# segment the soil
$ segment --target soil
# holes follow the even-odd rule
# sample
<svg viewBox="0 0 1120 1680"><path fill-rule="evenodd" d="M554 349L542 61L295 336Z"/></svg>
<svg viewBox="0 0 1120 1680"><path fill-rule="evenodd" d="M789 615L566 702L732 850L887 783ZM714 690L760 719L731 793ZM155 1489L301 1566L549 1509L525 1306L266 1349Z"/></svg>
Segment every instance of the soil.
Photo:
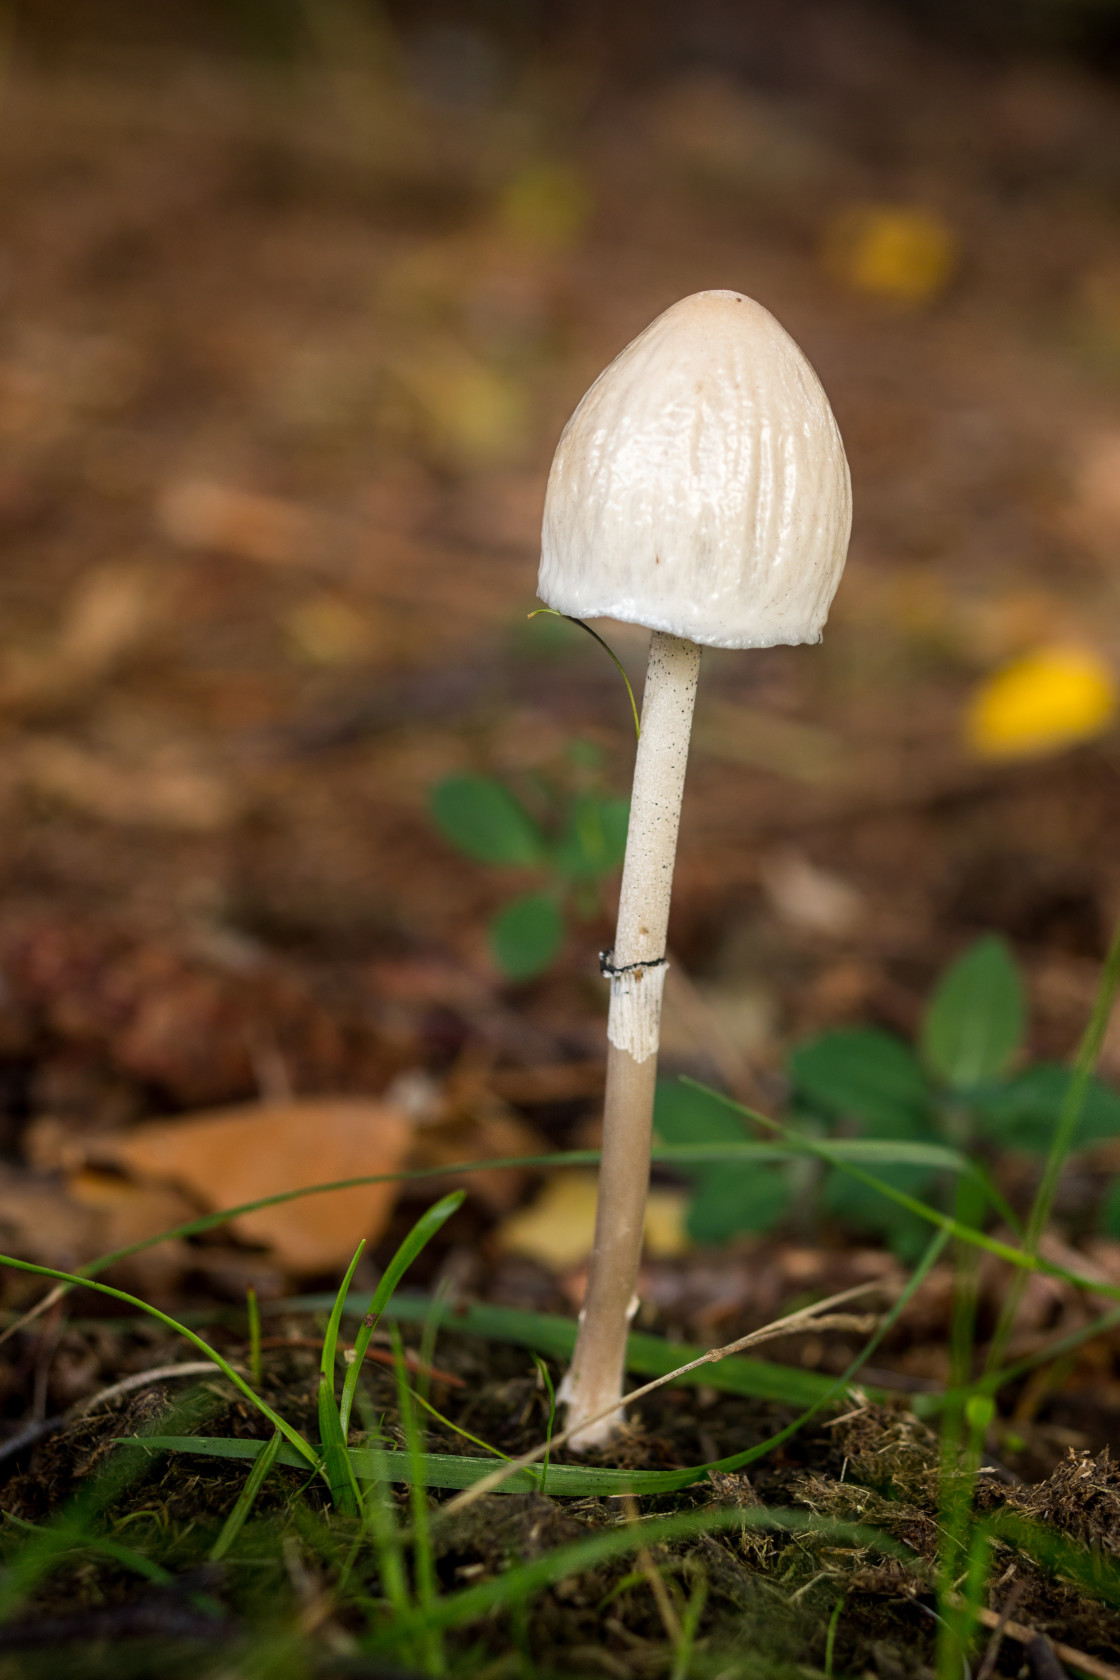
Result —
<svg viewBox="0 0 1120 1680"><path fill-rule="evenodd" d="M140 1586L117 1562L79 1551L55 1569L0 1637L5 1673L39 1675L80 1642L74 1673L153 1672L185 1673L216 1643L260 1639L263 1602L295 1604L309 1589L291 1563L299 1550L328 1595L355 1524L330 1512L327 1495L294 1470L277 1470L259 1497L245 1546L222 1565L206 1564L207 1550L242 1490L244 1468L186 1454L141 1453L133 1459L113 1443L148 1431L266 1437L259 1414L218 1377L183 1395L157 1383L125 1401L106 1404L39 1443L7 1484L3 1502L11 1520L35 1524L91 1491L111 1533L152 1545L175 1576L173 1587ZM742 1509L749 1526L651 1549L658 1570L688 1594L702 1579L707 1591L700 1630L704 1650L735 1673L779 1676L822 1672L829 1617L842 1599L834 1649L836 1673L931 1674L937 1657L933 1588L944 1521L939 1440L903 1406L857 1405L804 1429L750 1474L715 1474L684 1494L645 1501L642 1514L716 1506ZM1014 1587L1014 1621L1108 1663L1120 1644L1120 1604L1110 1609L1053 1549L1063 1537L1105 1560L1120 1552L1120 1471L1105 1451L1069 1453L1042 1483L1024 1484L1001 1467L981 1470L974 1489L979 1511L1025 1524L996 1530L991 1559L993 1597L1004 1603ZM666 1634L648 1583L629 1558L584 1572L539 1595L524 1627L501 1615L470 1627L466 1648L499 1660L515 1638L538 1673L662 1673ZM452 1591L628 1518L625 1500L490 1494L443 1520L448 1495L431 1496L434 1554L441 1590ZM466 1386L434 1385L444 1415L511 1453L537 1445L547 1426L547 1395L522 1353L446 1334L439 1339L438 1366ZM783 1410L673 1389L643 1402L626 1439L603 1461L659 1469L697 1461L700 1450L728 1454L770 1434L790 1418ZM291 1422L314 1434L318 1360L311 1348L269 1355L260 1393ZM750 1512L762 1505L866 1526L906 1549L898 1559L835 1538L749 1528ZM402 1445L391 1371L372 1369L366 1387L369 1406ZM362 1632L361 1616L344 1604L328 1618L337 1656ZM435 1424L427 1438L432 1451L474 1451L450 1429ZM1008 1639L991 1672L1019 1674L1022 1648ZM351 1672L326 1654L307 1673ZM308 1328L294 1317L284 1321L288 1336ZM247 1350L222 1337L231 1358ZM408 1495L395 1494L405 1521Z"/></svg>
<svg viewBox="0 0 1120 1680"><path fill-rule="evenodd" d="M570 14L544 37L427 11L376 26L357 10L308 8L317 23L227 35L203 7L142 24L125 5L14 23L0 122L0 534L0 1228L6 1253L69 1267L182 1219L113 1161L138 1123L238 1104L342 1094L417 1100L413 1166L595 1144L603 1003L594 954L610 942L609 894L574 927L555 969L531 984L506 984L489 958L485 922L525 881L451 853L427 814L430 787L457 769L503 775L528 798L573 784L572 739L596 746L605 790L626 787L633 741L618 678L597 650L530 624L542 489L559 426L597 370L663 306L701 286L735 285L769 305L807 349L829 392L851 457L857 516L849 567L822 647L707 658L675 883L664 1064L780 1107L788 1047L821 1027L870 1022L912 1035L934 975L967 940L994 928L1010 940L1030 984L1032 1056L1067 1056L1081 1033L1120 894L1116 732L1048 756L993 762L970 751L963 723L978 683L1005 660L1055 641L1120 655L1115 570L1120 352L1120 119L1113 85L1093 63L922 36L898 12L794 3L731 20L702 4L639 32ZM50 1312L8 1342L0 1382L8 1542L84 1497L100 1500L121 1537L157 1535L172 1582L140 1582L120 1560L77 1549L0 1630L0 1677L58 1673L191 1674L267 1620L271 1594L317 1634L308 1674L374 1674L330 1597L349 1531L286 1469L265 1484L250 1531L260 1564L205 1562L244 1471L202 1459L133 1461L111 1442L183 1410L212 1433L259 1434L258 1418L216 1378L187 1399L166 1383L76 1416L105 1387L183 1357L181 1345L88 1303ZM937 1270L864 1379L899 1399L814 1423L743 1477L700 1485L679 1503L774 1504L880 1527L923 1560L909 1565L748 1527L655 1552L684 1601L704 1579L703 1646L749 1676L821 1673L836 1600L834 1674L917 1675L936 1661L937 1446L905 1401L947 1381L948 1273ZM1007 1389L976 1498L1111 1557L1120 1546L1120 1348L1112 1332ZM843 1231L819 1227L648 1265L643 1327L713 1345L816 1293L899 1268ZM629 1559L544 1592L525 1628L492 1618L462 1637L482 1673L659 1674L672 1667L655 1598ZM409 1282L570 1315L580 1279L507 1254L495 1233L535 1187L525 1173L481 1178ZM117 1268L112 1281L187 1313L338 1284L221 1231ZM616 1502L495 1496L434 1531L440 1583L450 1589L625 1515ZM526 1352L444 1334L436 1362L469 1386L433 1391L449 1416L509 1453L540 1440L545 1398ZM1109 1662L1120 1652L1119 1613L1001 1529L993 1544L991 1604L1021 1624ZM768 1437L785 1413L692 1388L643 1402L624 1451L639 1468L701 1463ZM865 205L922 211L953 250L946 281L920 297L862 289L837 264L838 216ZM1094 1233L1102 1193L1120 1161L1107 1147L1069 1174L1058 1210L1061 1239L1117 1282L1120 1248ZM1100 1304L1071 1289L1028 1294L1013 1356L1085 1325ZM314 1433L314 1351L268 1351L266 1396ZM376 1268L448 1176L405 1191L369 1255ZM804 1337L775 1357L838 1372L851 1348ZM41 1297L39 1281L3 1273L5 1325ZM370 1367L369 1405L395 1418L392 1373ZM1006 1284L995 1268L981 1276L981 1342ZM643 637L620 626L611 639L637 679ZM278 1647L259 1672L298 1673L304 1657ZM1017 1674L1024 1650L1005 1637L994 1672ZM1112 1031L1101 1073L1120 1077L1120 1035ZM282 1332L314 1340L320 1321L290 1316ZM1003 1164L1021 1203L1030 1168Z"/></svg>

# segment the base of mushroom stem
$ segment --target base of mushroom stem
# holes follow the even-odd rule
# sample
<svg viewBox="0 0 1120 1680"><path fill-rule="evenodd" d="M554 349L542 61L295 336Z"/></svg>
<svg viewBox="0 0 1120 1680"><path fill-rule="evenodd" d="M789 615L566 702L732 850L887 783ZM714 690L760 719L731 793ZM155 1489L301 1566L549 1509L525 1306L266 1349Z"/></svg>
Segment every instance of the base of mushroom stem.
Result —
<svg viewBox="0 0 1120 1680"><path fill-rule="evenodd" d="M557 1398L566 1408L566 1427L570 1429L583 1417L593 1421L575 1429L565 1444L574 1452L581 1452L608 1444L624 1431L625 1412L620 1393L612 1411L606 1416L598 1416L615 1401L615 1397L607 1395L596 1396L591 1404L587 1403L586 1397L570 1392L567 1376L558 1390Z"/></svg>
<svg viewBox="0 0 1120 1680"><path fill-rule="evenodd" d="M566 1409L566 1428L574 1431L565 1443L574 1451L579 1452L607 1444L622 1432L626 1422L621 1385L622 1374L615 1381L605 1382L599 1374L593 1387L590 1376L581 1383L574 1366L566 1372L557 1392L557 1399ZM639 1297L633 1294L626 1311L626 1324L632 1323L640 1304ZM580 1311L581 1324L585 1314Z"/></svg>

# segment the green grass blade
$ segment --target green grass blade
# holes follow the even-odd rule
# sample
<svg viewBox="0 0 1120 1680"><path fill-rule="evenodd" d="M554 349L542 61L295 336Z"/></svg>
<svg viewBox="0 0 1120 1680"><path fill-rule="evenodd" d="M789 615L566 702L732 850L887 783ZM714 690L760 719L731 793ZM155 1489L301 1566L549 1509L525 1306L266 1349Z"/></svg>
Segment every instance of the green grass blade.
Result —
<svg viewBox="0 0 1120 1680"><path fill-rule="evenodd" d="M431 1536L422 1439L407 1378L403 1346L399 1330L395 1325L391 1333L398 1406L409 1459L413 1549L413 1573L418 1610L423 1622L420 1644L426 1673L436 1677L446 1672L442 1633L431 1615L439 1597Z"/></svg>
<svg viewBox="0 0 1120 1680"><path fill-rule="evenodd" d="M51 1523L40 1525L15 1516L11 1513L3 1513L8 1523L40 1542L57 1544L69 1558L85 1552L99 1554L110 1558L157 1585L168 1585L175 1579L170 1572L157 1562L106 1536L99 1536L87 1531L76 1511L72 1509Z"/></svg>
<svg viewBox="0 0 1120 1680"><path fill-rule="evenodd" d="M794 1511L726 1507L680 1513L614 1526L514 1567L496 1577L444 1596L424 1614L416 1610L364 1643L366 1651L377 1652L393 1648L425 1627L448 1629L472 1622L498 1608L506 1609L545 1588L643 1546L687 1539L699 1534L739 1528L786 1532L862 1547L905 1561L917 1561L916 1555L897 1542L864 1525L826 1521L811 1514Z"/></svg>
<svg viewBox="0 0 1120 1680"><path fill-rule="evenodd" d="M389 1489L391 1479L379 1450L370 1450L371 1471L364 1509L373 1533L382 1590L396 1618L403 1619L411 1613L412 1605L397 1515Z"/></svg>
<svg viewBox="0 0 1120 1680"><path fill-rule="evenodd" d="M1090 1083L1098 1061L1120 983L1120 926L1118 922L1105 960L1089 1021L1080 1045L1073 1072L1028 1219L1024 1247L1028 1254L1036 1258L1041 1238L1050 1215L1061 1175L1073 1144ZM1003 1356L1021 1304L1026 1281L1026 1273L1011 1278L988 1351L988 1367L998 1366Z"/></svg>
<svg viewBox="0 0 1120 1680"><path fill-rule="evenodd" d="M546 1444L549 1449L545 1454L542 1461L540 1490L543 1494L547 1492L548 1475L551 1453L551 1442L554 1430L557 1403L555 1389L549 1372L545 1363L538 1354L534 1353L533 1357L538 1376L544 1387L548 1397L549 1406L546 1430Z"/></svg>
<svg viewBox="0 0 1120 1680"><path fill-rule="evenodd" d="M566 619L586 631L607 653L621 675L626 688L631 707L636 734L636 738L640 740L640 724L638 708L629 677L617 656L604 638L582 619L561 613L551 607L540 607L527 614L529 620L541 615L548 615Z"/></svg>
<svg viewBox="0 0 1120 1680"><path fill-rule="evenodd" d="M376 1184L409 1182L502 1169L533 1168L551 1170L563 1167L599 1165L599 1150L576 1150L528 1156L490 1158L382 1174L361 1175L272 1194L192 1219L104 1254L63 1279L72 1288L119 1262L167 1242L204 1234L246 1214L312 1196ZM732 1144L655 1146L650 1155L655 1162L671 1165L780 1162L802 1158L807 1151L804 1139L788 1144L747 1141ZM968 1169L968 1162L956 1152L942 1146L890 1140L848 1139L830 1143L837 1161L866 1159L886 1163L922 1165L960 1172ZM745 1115L780 1131L781 1125L736 1104ZM731 1101L718 1093L710 1093L722 1101Z"/></svg>
<svg viewBox="0 0 1120 1680"><path fill-rule="evenodd" d="M438 1411L432 1403L414 1388L412 1394L413 1401L417 1403L447 1429L496 1458L509 1461L510 1455L491 1445L454 1422Z"/></svg>
<svg viewBox="0 0 1120 1680"><path fill-rule="evenodd" d="M1120 1569L1115 1558L1099 1543L1088 1546L1041 1523L1035 1522L1016 1511L998 1510L978 1525L978 1529L1024 1552L1052 1576L1074 1582L1082 1591L1120 1610Z"/></svg>
<svg viewBox="0 0 1120 1680"><path fill-rule="evenodd" d="M19 1607L60 1558L75 1545L75 1537L67 1524L59 1523L40 1530L22 1544L19 1551L0 1574L0 1623L10 1620Z"/></svg>
<svg viewBox="0 0 1120 1680"><path fill-rule="evenodd" d="M841 1395L896 1322L942 1252L948 1238L937 1232L904 1290L861 1351L838 1378L824 1379L825 1387L816 1389L811 1407L772 1438L729 1458L676 1471L636 1471L550 1463L548 1470L548 1493L563 1497L605 1496L626 1493L644 1495L674 1492L700 1481L713 1469L725 1471L741 1468L788 1440L816 1411ZM465 1491L493 1472L494 1460L429 1453L420 1455L423 1480L428 1486ZM264 1448L261 1442L211 1437L175 1436L144 1436L144 1443L153 1449L195 1453L231 1459L255 1457ZM350 1447L349 1459L359 1480L408 1480L415 1470L412 1454ZM501 1485L499 1492L540 1491L542 1474L535 1465L514 1471ZM282 1448L280 1462L298 1464L289 1447ZM685 1349L665 1346L679 1360ZM715 1376L722 1364L703 1368Z"/></svg>
<svg viewBox="0 0 1120 1680"><path fill-rule="evenodd" d="M427 1487L459 1491L473 1486L495 1468L495 1459L424 1452L415 1462L411 1452L386 1449L350 1447L347 1453L360 1482L384 1481L409 1484L416 1469ZM632 1471L552 1464L549 1473L549 1493L565 1497L605 1496L629 1492L642 1495L675 1491L681 1474L696 1482L706 1474L706 1466L684 1472ZM257 1459L266 1442L222 1437L156 1435L142 1437L142 1445L154 1451L169 1451L237 1461ZM531 1466L501 1485L501 1492L534 1492L540 1489L539 1470ZM284 1466L302 1468L303 1460L287 1445L281 1448L277 1462ZM137 1445L141 1438L127 1437L128 1444Z"/></svg>
<svg viewBox="0 0 1120 1680"><path fill-rule="evenodd" d="M880 1322L870 1339L838 1378L833 1379L830 1391L774 1436L741 1452L693 1469L664 1473L664 1490L688 1486L702 1475L715 1471L726 1473L741 1469L791 1438L824 1404L846 1392L849 1383L895 1323L941 1252L947 1238L939 1232L931 1241L922 1260L893 1306ZM492 1471L485 1481L486 1489L495 1488L520 1469L527 1468L548 1449L544 1448L511 1461L507 1469ZM701 1368L718 1369L718 1365ZM456 1501L448 1509L463 1502Z"/></svg>
<svg viewBox="0 0 1120 1680"><path fill-rule="evenodd" d="M105 1537L93 1537L85 1542L89 1549L109 1558L127 1568L144 1579L156 1585L167 1586L173 1582L174 1576L160 1564L129 1547Z"/></svg>
<svg viewBox="0 0 1120 1680"><path fill-rule="evenodd" d="M339 1411L343 1441L347 1436L353 1403L362 1364L377 1323L391 1300L401 1279L413 1261L452 1214L457 1211L465 1198L465 1191L457 1190L445 1196L422 1215L400 1245L384 1272L363 1316L363 1322L356 1339L353 1359L346 1374ZM346 1292L344 1287L339 1296L339 1313L345 1310Z"/></svg>
<svg viewBox="0 0 1120 1680"><path fill-rule="evenodd" d="M80 1546L95 1547L99 1539L93 1526L103 1514L149 1466L149 1457L137 1448L144 1443L142 1437L123 1444L123 1450L110 1456L96 1477L87 1478L75 1496L53 1520L41 1526L19 1520L5 1512L5 1521L28 1536L0 1572L0 1623L10 1619L46 1575ZM172 1420L184 1410L182 1401L171 1411ZM119 1544L106 1539L106 1544Z"/></svg>
<svg viewBox="0 0 1120 1680"><path fill-rule="evenodd" d="M320 1437L327 1477L335 1507L348 1516L358 1516L360 1498L352 1467L346 1451L347 1437L339 1406L336 1402L334 1388L338 1335L344 1306L352 1279L365 1244L364 1239L359 1244L333 1302L322 1346L317 1402ZM351 1370L358 1361L355 1355Z"/></svg>
<svg viewBox="0 0 1120 1680"><path fill-rule="evenodd" d="M76 1287L84 1287L129 1304L175 1331L200 1350L251 1402L284 1436L300 1456L302 1461L318 1471L320 1461L314 1450L301 1434L270 1407L217 1351L189 1328L154 1306L124 1291L74 1274L0 1254L0 1265L35 1275L52 1278Z"/></svg>
<svg viewBox="0 0 1120 1680"><path fill-rule="evenodd" d="M1046 1260L1039 1255L997 1240L854 1166L849 1152L838 1150L834 1143L825 1143L794 1132L790 1128L686 1076L684 1082L765 1127L786 1137L799 1139L799 1152L825 1161L949 1235L971 1244L1025 1272L1036 1271L1120 1302L1120 1287L1090 1278L1071 1269Z"/></svg>
<svg viewBox="0 0 1120 1680"><path fill-rule="evenodd" d="M836 1635L840 1617L843 1611L845 1600L841 1595L837 1600L830 1617L827 1630L825 1654L825 1680L833 1680L834 1674L834 1662Z"/></svg>
<svg viewBox="0 0 1120 1680"><path fill-rule="evenodd" d="M321 1373L333 1385L337 1356L337 1342L342 1315L352 1279L365 1245L364 1238L359 1243L342 1282L335 1296L322 1345L320 1369Z"/></svg>
<svg viewBox="0 0 1120 1680"><path fill-rule="evenodd" d="M247 1312L249 1332L250 1358L250 1376L253 1383L258 1386L263 1382L263 1371L260 1306L256 1289L250 1284L247 1290Z"/></svg>
<svg viewBox="0 0 1120 1680"><path fill-rule="evenodd" d="M325 1374L321 1373L318 1380L317 1399L317 1411L324 1466L334 1506L348 1517L358 1516L359 1496L331 1381Z"/></svg>
<svg viewBox="0 0 1120 1680"><path fill-rule="evenodd" d="M444 1275L438 1279L433 1295L431 1311L422 1323L420 1340L417 1352L418 1367L415 1389L418 1398L429 1401L439 1331L446 1305L458 1292L450 1276Z"/></svg>
<svg viewBox="0 0 1120 1680"><path fill-rule="evenodd" d="M221 1561L228 1553L236 1541L252 1509L258 1494L274 1464L283 1444L283 1437L278 1429L254 1459L244 1487L234 1507L229 1514L218 1537L209 1553L209 1562L214 1563Z"/></svg>
<svg viewBox="0 0 1120 1680"><path fill-rule="evenodd" d="M1095 1319L1062 1337L1058 1338L1011 1364L985 1374L963 1391L946 1390L939 1393L914 1395L912 1403L915 1413L924 1418L934 1415L948 1405L962 1404L969 1393L982 1393L994 1396L1001 1388L1043 1365L1054 1363L1086 1342L1107 1334L1120 1324L1120 1307Z"/></svg>
<svg viewBox="0 0 1120 1680"><path fill-rule="evenodd" d="M703 1385L745 1396L804 1408L832 1392L833 1379L820 1373L744 1356L731 1356L725 1360L680 1377L681 1386ZM575 1320L555 1315L472 1302L462 1307L448 1308L443 1322L445 1329L527 1347L548 1357L563 1361L571 1356L578 1328ZM703 1347L668 1342L662 1337L634 1332L628 1337L626 1367L633 1374L649 1377L662 1376L706 1352ZM403 1322L420 1322L431 1309L431 1298L399 1294L388 1306L385 1317ZM315 1305L318 1297L306 1297L285 1303L285 1310ZM347 1311L360 1311L356 1302Z"/></svg>
<svg viewBox="0 0 1120 1680"><path fill-rule="evenodd" d="M1120 921L1114 931L1094 1001L1092 1012L1077 1055L1072 1079L1058 1121L1028 1222L1027 1233L1027 1250L1036 1248L1051 1211L1060 1176L1071 1149L1091 1078L1099 1058L1120 983Z"/></svg>
<svg viewBox="0 0 1120 1680"><path fill-rule="evenodd" d="M702 1576L694 1586L681 1619L681 1636L675 1650L670 1680L688 1680L696 1634L708 1596L708 1583Z"/></svg>

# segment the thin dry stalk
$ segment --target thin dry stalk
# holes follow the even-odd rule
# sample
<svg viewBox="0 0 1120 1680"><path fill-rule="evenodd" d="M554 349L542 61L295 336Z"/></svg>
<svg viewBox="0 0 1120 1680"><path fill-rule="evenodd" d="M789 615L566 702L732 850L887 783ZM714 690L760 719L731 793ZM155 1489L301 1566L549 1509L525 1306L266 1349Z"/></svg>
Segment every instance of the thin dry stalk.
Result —
<svg viewBox="0 0 1120 1680"><path fill-rule="evenodd" d="M1056 1640L1051 1640L1050 1644L1055 1655L1062 1663L1096 1680L1120 1680L1120 1669L1099 1659ZM1011 1620L1006 1620L1002 1626L1002 1634L1025 1647L1038 1637L1037 1632ZM1001 1617L995 1611L979 1608L974 1612L979 1622L986 1628L995 1629L1000 1625Z"/></svg>
<svg viewBox="0 0 1120 1680"><path fill-rule="evenodd" d="M989 1680L995 1669L995 1665L1007 1626L1023 1594L1025 1583L1021 1581L1014 1583L1006 1598L990 1637L981 1666L976 1675L976 1680Z"/></svg>
<svg viewBox="0 0 1120 1680"><path fill-rule="evenodd" d="M56 1284L43 1298L13 1323L0 1332L0 1344L2 1344L34 1321L68 1293L71 1286L67 1284Z"/></svg>
<svg viewBox="0 0 1120 1680"><path fill-rule="evenodd" d="M65 1415L67 1421L83 1417L98 1406L156 1382L193 1376L222 1374L211 1360L203 1360L164 1366L133 1374L104 1389L70 1409Z"/></svg>
<svg viewBox="0 0 1120 1680"><path fill-rule="evenodd" d="M663 1577L650 1551L643 1543L636 1549L636 1560L647 1580L656 1603L665 1633L671 1645L676 1649L682 1638L681 1624ZM636 1528L640 1521L638 1506L632 1495L625 1495L623 1500L627 1523Z"/></svg>
<svg viewBox="0 0 1120 1680"><path fill-rule="evenodd" d="M863 1333L875 1327L879 1320L861 1315L835 1314L832 1309L873 1292L892 1291L892 1286L881 1279L853 1287L796 1312L748 1334L725 1346L712 1350L631 1392L592 1418L580 1421L526 1454L510 1460L449 1502L441 1511L445 1516L462 1509L503 1483L520 1470L531 1466L567 1442L572 1435L616 1410L637 1400L704 1365L717 1363L729 1356L766 1341L805 1330L819 1331L833 1329L854 1330Z"/></svg>

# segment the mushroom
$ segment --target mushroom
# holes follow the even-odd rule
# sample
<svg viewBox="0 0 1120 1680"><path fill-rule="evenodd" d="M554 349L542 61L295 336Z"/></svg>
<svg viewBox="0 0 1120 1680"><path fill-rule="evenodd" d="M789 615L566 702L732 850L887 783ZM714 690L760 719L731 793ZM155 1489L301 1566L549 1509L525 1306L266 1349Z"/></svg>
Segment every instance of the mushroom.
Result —
<svg viewBox="0 0 1120 1680"><path fill-rule="evenodd" d="M577 1450L608 1441L623 1424L622 1385L628 1327L634 1311L647 1188L670 894L701 646L745 648L818 641L845 562L851 519L850 479L840 434L821 384L800 348L765 308L735 291L712 290L685 297L663 313L621 352L585 394L564 429L552 465L545 502L538 593L547 606L576 619L610 617L650 627L651 635L615 943L600 961L610 986L604 1127L594 1245L576 1347L561 1390Z"/></svg>

